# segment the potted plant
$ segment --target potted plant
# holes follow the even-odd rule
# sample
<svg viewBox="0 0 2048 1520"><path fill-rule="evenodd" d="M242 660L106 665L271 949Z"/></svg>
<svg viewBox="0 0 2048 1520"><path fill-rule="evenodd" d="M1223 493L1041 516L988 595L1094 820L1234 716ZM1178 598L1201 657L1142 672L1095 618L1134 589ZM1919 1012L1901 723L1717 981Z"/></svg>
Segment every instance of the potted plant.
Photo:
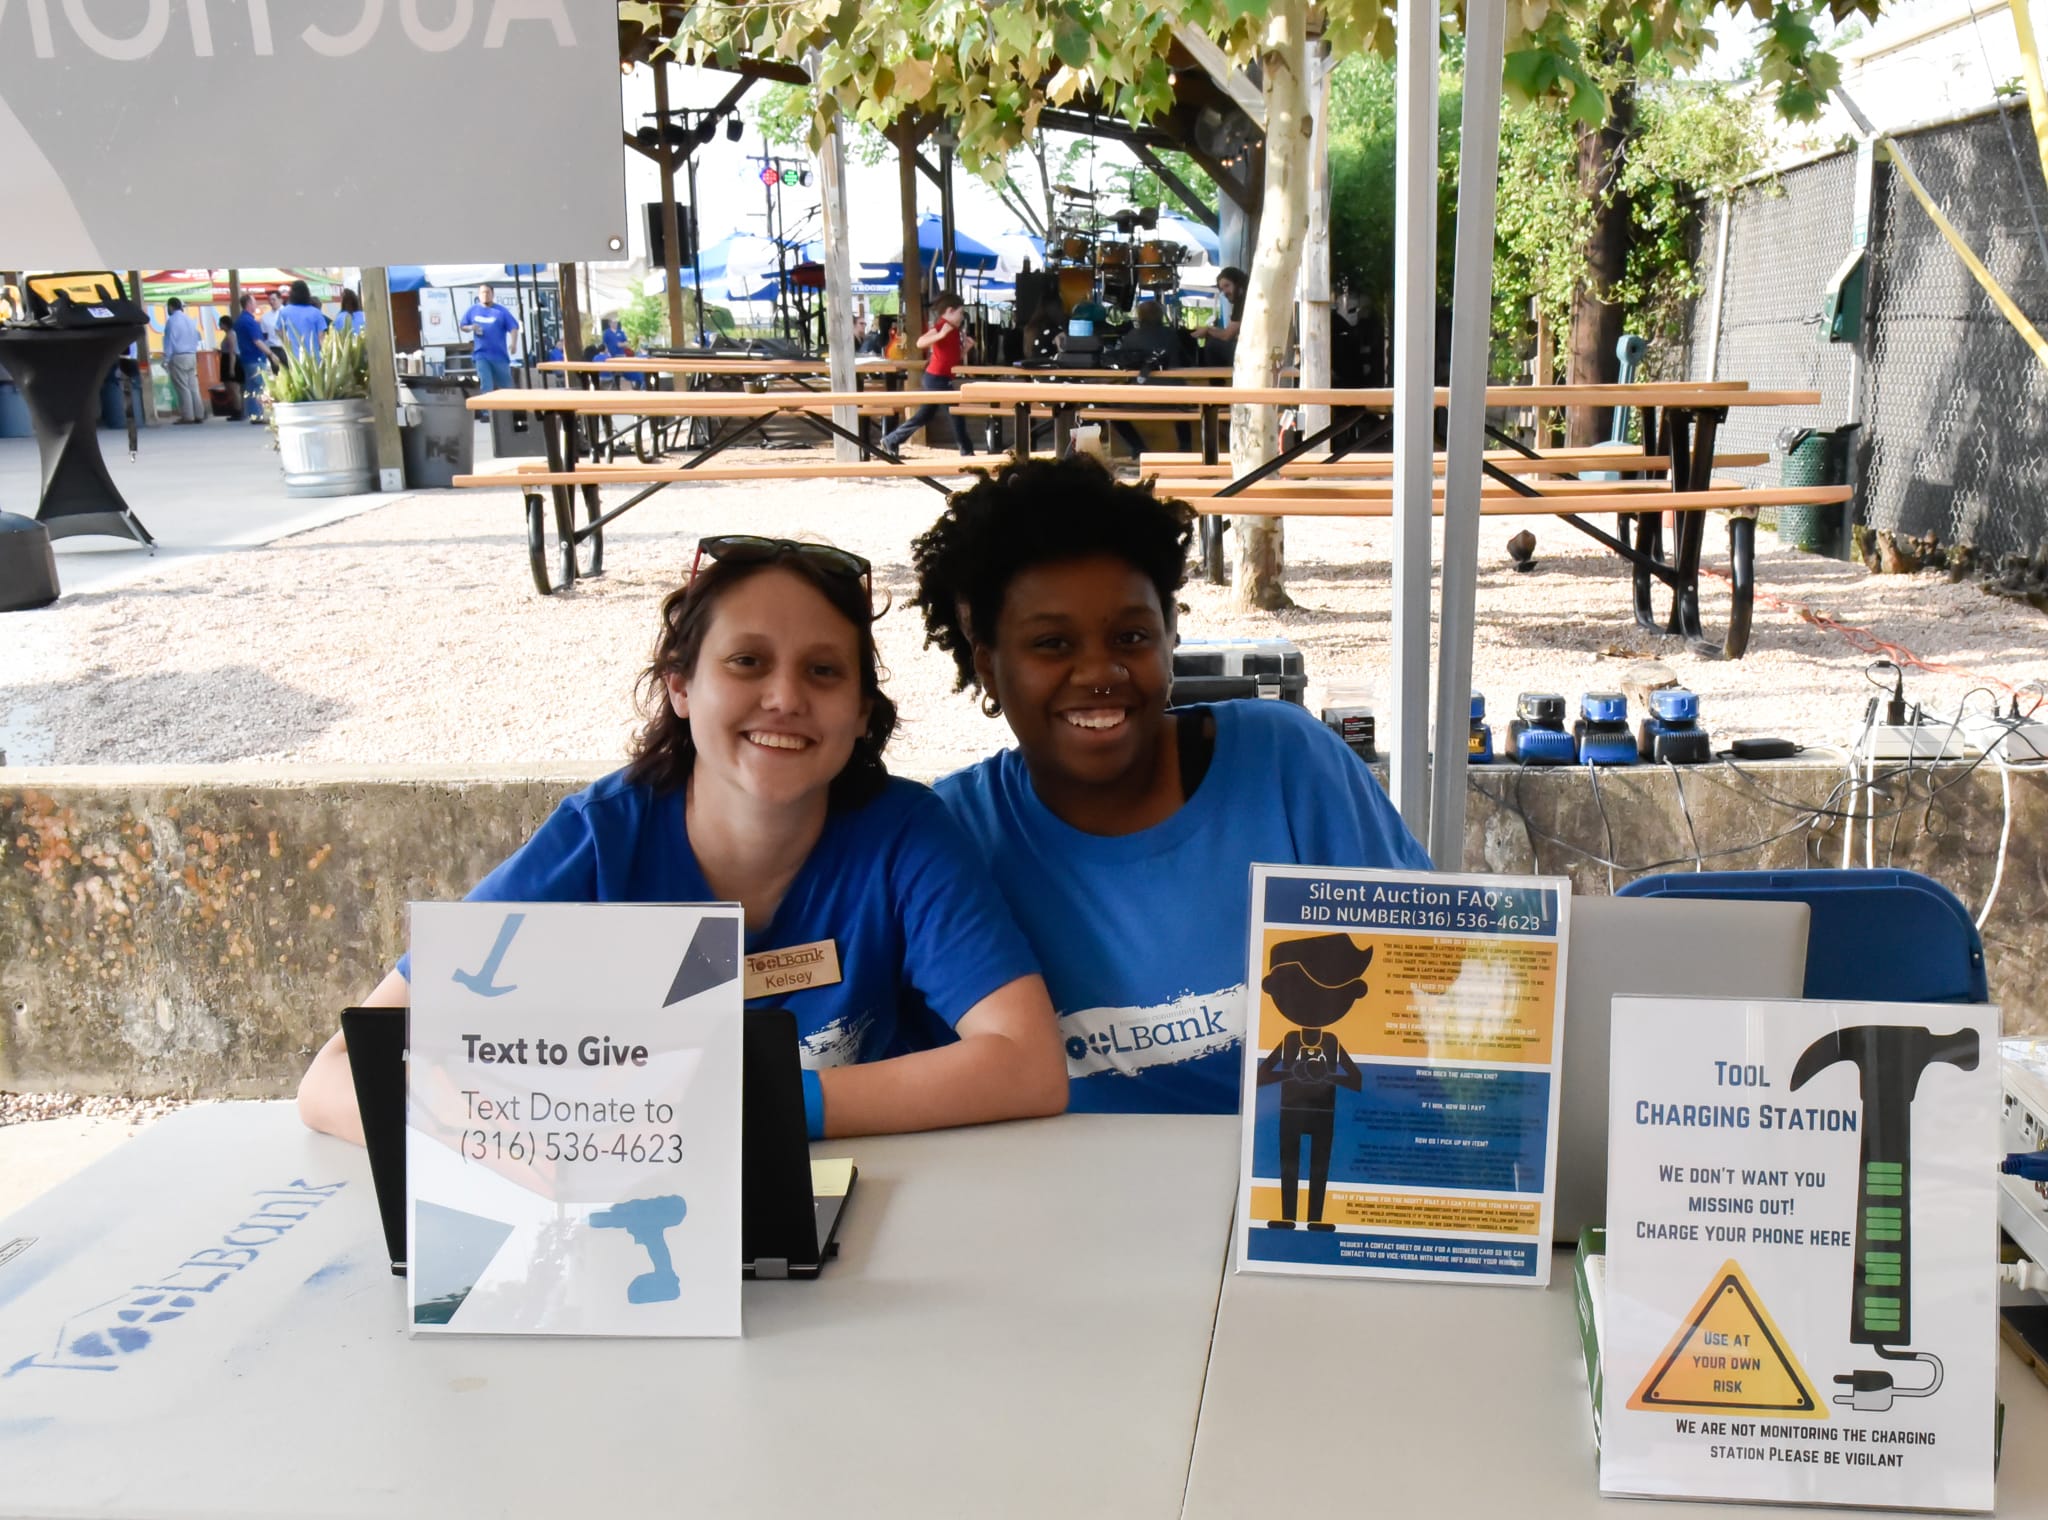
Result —
<svg viewBox="0 0 2048 1520"><path fill-rule="evenodd" d="M366 493L375 489L376 476L366 348L362 333L339 327L329 330L317 344L280 346L282 352L266 375L264 399L273 436L283 462L287 496L316 497Z"/></svg>

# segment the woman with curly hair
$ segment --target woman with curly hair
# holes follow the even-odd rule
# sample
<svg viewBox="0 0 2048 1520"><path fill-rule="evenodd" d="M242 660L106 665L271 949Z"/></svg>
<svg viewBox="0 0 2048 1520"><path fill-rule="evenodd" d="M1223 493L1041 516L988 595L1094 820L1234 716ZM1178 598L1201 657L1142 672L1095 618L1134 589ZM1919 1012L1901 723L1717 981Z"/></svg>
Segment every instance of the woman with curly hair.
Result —
<svg viewBox="0 0 2048 1520"><path fill-rule="evenodd" d="M1017 463L957 495L913 549L928 640L954 657L960 687L978 690L985 711L1006 717L1017 746L943 779L935 789L980 845L1044 969L1065 1045L1074 1111L1234 1112L1238 1106L1251 863L1430 869L1430 862L1370 774L1337 737L1292 703L1247 700L1169 709L1177 592L1185 580L1193 519L1185 504L1114 480L1091 459Z"/></svg>
<svg viewBox="0 0 2048 1520"><path fill-rule="evenodd" d="M679 903L733 901L744 906L746 953L829 946L838 975L797 991L749 999L749 1006L787 1007L799 1024L807 1117L813 1137L922 1129L1060 1112L1068 1093L1055 1024L1035 959L958 826L926 787L889 776L880 756L896 724L896 705L881 691L868 561L827 545L733 535L702 540L691 582L666 598L652 661L640 681L645 720L628 766L564 801L539 831L468 894L471 901ZM298 1092L302 1117L314 1128L362 1140L345 1046L337 1033L316 1057ZM957 1043L907 1054L899 1011L928 1010L959 1035ZM410 997L404 959L366 1002L405 1007Z"/></svg>

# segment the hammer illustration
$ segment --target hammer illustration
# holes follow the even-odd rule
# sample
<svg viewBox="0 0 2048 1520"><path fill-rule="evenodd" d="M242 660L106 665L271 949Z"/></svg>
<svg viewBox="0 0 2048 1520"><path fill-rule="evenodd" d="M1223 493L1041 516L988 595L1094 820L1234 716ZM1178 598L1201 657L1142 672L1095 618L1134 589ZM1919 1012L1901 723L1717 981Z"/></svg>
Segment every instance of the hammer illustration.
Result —
<svg viewBox="0 0 2048 1520"><path fill-rule="evenodd" d="M1941 1385L1941 1362L1931 1354L1889 1350L1910 1343L1911 1189L1911 1109L1922 1072L1939 1061L1970 1072L1979 1061L1979 1035L1969 1028L1938 1036L1925 1027L1858 1026L1831 1032L1808 1046L1795 1065L1790 1086L1795 1091L1823 1070L1847 1059L1858 1066L1863 1109L1850 1340L1872 1346L1880 1358L1932 1363L1934 1381L1924 1389L1895 1389L1888 1372L1860 1371L1834 1378L1852 1391L1835 1399L1863 1411L1889 1409L1893 1397L1924 1397Z"/></svg>

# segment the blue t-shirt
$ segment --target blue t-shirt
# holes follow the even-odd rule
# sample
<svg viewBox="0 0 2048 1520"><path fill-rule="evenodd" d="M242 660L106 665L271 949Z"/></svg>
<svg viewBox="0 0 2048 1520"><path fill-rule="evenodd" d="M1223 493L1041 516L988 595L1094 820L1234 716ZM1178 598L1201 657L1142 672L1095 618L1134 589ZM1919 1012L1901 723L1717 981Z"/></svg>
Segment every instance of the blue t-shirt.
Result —
<svg viewBox="0 0 2048 1520"><path fill-rule="evenodd" d="M608 356L613 358L625 356L630 345L626 335L621 328L608 326L603 329L602 334L603 349Z"/></svg>
<svg viewBox="0 0 2048 1520"><path fill-rule="evenodd" d="M245 366L254 366L264 362L264 355L257 344L267 342L263 329L258 319L251 312L244 311L237 314L233 323L238 345L238 354Z"/></svg>
<svg viewBox="0 0 2048 1520"><path fill-rule="evenodd" d="M473 357L509 362L508 336L519 328L517 320L506 308L496 304L486 306L479 302L474 304L463 314L460 326L476 328L473 338Z"/></svg>
<svg viewBox="0 0 2048 1520"><path fill-rule="evenodd" d="M744 936L749 956L834 941L842 975L838 983L749 999L748 1007L786 1007L796 1016L804 1066L816 1068L877 1059L904 1052L898 1013L905 1007L930 1009L951 1026L989 994L1040 969L960 828L926 786L891 778L881 795L861 808L834 811L766 929ZM684 790L657 791L626 781L621 771L564 800L532 838L467 894L469 901L699 903L716 900L688 844ZM409 976L409 955L398 967Z"/></svg>
<svg viewBox="0 0 2048 1520"><path fill-rule="evenodd" d="M279 340L294 351L316 347L329 327L329 319L318 306L288 304L279 312L278 329Z"/></svg>
<svg viewBox="0 0 2048 1520"><path fill-rule="evenodd" d="M1244 700L1214 704L1215 754L1195 793L1168 819L1136 834L1101 838L1060 821L1036 796L1022 754L1012 748L941 780L935 789L984 850L998 884L1039 957L1061 1027L1070 1073L1070 1111L1230 1113L1238 1110L1252 863L1428 870L1431 863L1373 777L1340 739L1298 707L1279 701Z"/></svg>

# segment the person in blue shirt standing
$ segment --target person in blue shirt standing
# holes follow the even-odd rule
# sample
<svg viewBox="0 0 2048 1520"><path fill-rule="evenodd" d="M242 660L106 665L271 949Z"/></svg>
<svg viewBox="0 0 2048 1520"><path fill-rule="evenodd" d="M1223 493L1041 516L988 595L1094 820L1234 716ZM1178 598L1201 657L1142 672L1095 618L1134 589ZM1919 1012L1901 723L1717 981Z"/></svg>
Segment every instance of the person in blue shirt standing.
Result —
<svg viewBox="0 0 2048 1520"><path fill-rule="evenodd" d="M601 318L601 341L603 358L606 362L633 357L634 352L618 315L614 313ZM631 372L624 377L627 383L634 388L643 388L643 376L638 372Z"/></svg>
<svg viewBox="0 0 2048 1520"><path fill-rule="evenodd" d="M264 374L272 356L272 350L255 309L254 297L245 293L240 296L238 312L234 320L237 353L243 376L243 413L250 424L261 425L263 420L261 401Z"/></svg>
<svg viewBox="0 0 2048 1520"><path fill-rule="evenodd" d="M297 280L291 284L289 298L279 314L277 328L278 339L289 353L309 351L317 347L330 326L330 319L313 299L307 281Z"/></svg>
<svg viewBox="0 0 2048 1520"><path fill-rule="evenodd" d="M1430 862L1372 776L1338 737L1293 703L1250 700L1169 709L1177 591L1185 581L1193 517L1184 503L1157 498L1149 486L1120 485L1089 457L1014 464L960 493L912 549L928 640L953 655L960 685L980 691L985 712L1006 718L1017 745L940 781L935 789L978 843L1041 963L1060 1021L1075 1111L1236 1112L1245 1017L1250 866L1253 862L1429 870Z"/></svg>
<svg viewBox="0 0 2048 1520"><path fill-rule="evenodd" d="M509 336L519 330L519 323L510 311L495 303L493 286L484 285L479 288L478 299L463 314L459 326L473 336L473 357L479 380L480 392L487 394L497 389L513 387L513 379L509 345ZM489 414L479 413L479 421Z"/></svg>
<svg viewBox="0 0 2048 1520"><path fill-rule="evenodd" d="M691 581L664 601L655 656L640 685L646 719L627 767L564 801L535 835L470 893L471 900L743 904L748 958L792 951L819 970L812 985L791 992L749 987L748 1006L788 1008L799 1024L807 1116L813 1137L930 1128L1060 1112L1068 1097L1057 1028L1036 961L959 827L927 787L889 777L880 758L897 716L880 686L869 563L833 547L736 535L702 540ZM361 1140L345 1046L337 1033L316 1057L299 1090L300 1111L311 1127ZM899 1018L906 1009L933 1014L959 1038L943 1048L909 1052ZM409 1004L408 962L402 961L368 1000L377 1007Z"/></svg>
<svg viewBox="0 0 2048 1520"><path fill-rule="evenodd" d="M362 334L366 325L366 313L362 310L359 297L353 289L342 288L339 298L339 311L333 322L337 329Z"/></svg>
<svg viewBox="0 0 2048 1520"><path fill-rule="evenodd" d="M199 327L184 310L182 300L173 296L166 303L166 315L163 330L163 351L178 403L178 424L199 424L205 420L206 409L198 378L197 363L200 341Z"/></svg>

